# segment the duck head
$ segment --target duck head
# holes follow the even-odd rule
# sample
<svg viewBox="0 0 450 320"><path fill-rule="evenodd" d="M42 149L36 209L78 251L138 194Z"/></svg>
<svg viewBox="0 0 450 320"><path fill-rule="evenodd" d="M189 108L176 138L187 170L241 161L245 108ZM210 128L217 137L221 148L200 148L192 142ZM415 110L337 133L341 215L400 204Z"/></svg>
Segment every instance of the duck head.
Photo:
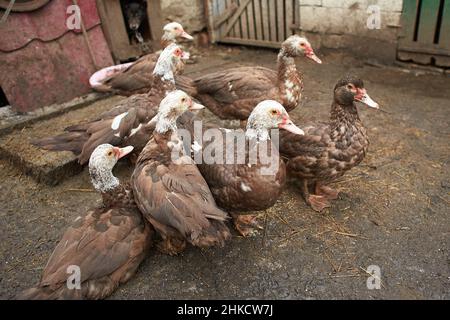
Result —
<svg viewBox="0 0 450 320"><path fill-rule="evenodd" d="M362 80L355 76L346 76L337 82L334 91L334 98L337 103L342 106L353 105L354 101L360 102L372 108L379 109L379 104L372 100L364 87L364 84Z"/></svg>
<svg viewBox="0 0 450 320"><path fill-rule="evenodd" d="M321 64L322 62L315 54L313 49L311 45L307 39L298 35L293 35L288 38L282 43L282 50L285 56L294 57L304 56L312 60L317 63Z"/></svg>
<svg viewBox="0 0 450 320"><path fill-rule="evenodd" d="M176 91L169 92L166 96L160 103L158 113L152 121L156 121L156 126L155 130L159 133L165 133L170 130L174 131L177 130L177 119L185 112L189 110L192 111L199 110L204 108L204 106L193 101L189 95L183 91L179 90L174 90Z"/></svg>
<svg viewBox="0 0 450 320"><path fill-rule="evenodd" d="M193 40L193 37L186 32L181 24L176 22L172 22L167 24L162 28L164 32L163 37L162 37L164 41L174 41L179 38L183 38L189 40Z"/></svg>
<svg viewBox="0 0 450 320"><path fill-rule="evenodd" d="M103 193L114 190L119 184L119 180L113 175L112 171L118 160L127 155L133 151L133 147L129 146L123 148L115 147L109 144L102 144L95 149L91 155L89 162L89 171L94 188L98 191Z"/></svg>
<svg viewBox="0 0 450 320"><path fill-rule="evenodd" d="M284 107L276 101L270 100L265 100L257 105L248 118L246 136L250 138L255 138L261 141L269 139L269 130L271 129L278 128L289 131L295 134L304 135L303 130L299 128L293 123Z"/></svg>
<svg viewBox="0 0 450 320"><path fill-rule="evenodd" d="M154 69L153 74L161 77L164 81L169 81L175 84L174 75L180 73L184 68L184 64L183 60L186 60L187 53L182 50L179 46L173 43L165 48L160 55Z"/></svg>

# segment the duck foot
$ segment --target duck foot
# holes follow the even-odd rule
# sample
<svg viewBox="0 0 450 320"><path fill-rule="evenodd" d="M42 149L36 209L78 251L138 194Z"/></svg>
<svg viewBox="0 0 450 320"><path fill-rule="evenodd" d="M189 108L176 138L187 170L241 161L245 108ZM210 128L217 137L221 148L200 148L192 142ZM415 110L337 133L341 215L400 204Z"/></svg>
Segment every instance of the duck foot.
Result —
<svg viewBox="0 0 450 320"><path fill-rule="evenodd" d="M306 201L311 207L314 210L318 212L320 212L324 210L326 208L331 206L329 201L328 201L327 197L320 195L309 195Z"/></svg>
<svg viewBox="0 0 450 320"><path fill-rule="evenodd" d="M161 253L166 254L172 256L178 255L180 253L185 249L186 245L186 241L182 239L173 238L167 237L167 238L160 242L157 246L158 249Z"/></svg>
<svg viewBox="0 0 450 320"><path fill-rule="evenodd" d="M329 200L334 200L338 199L339 191L338 191L327 186L316 184L315 191L316 195L322 196L328 199Z"/></svg>
<svg viewBox="0 0 450 320"><path fill-rule="evenodd" d="M234 225L236 229L243 237L247 237L254 236L258 233L258 231L263 229L263 227L258 223L257 219L257 215L244 215L232 214L233 220Z"/></svg>

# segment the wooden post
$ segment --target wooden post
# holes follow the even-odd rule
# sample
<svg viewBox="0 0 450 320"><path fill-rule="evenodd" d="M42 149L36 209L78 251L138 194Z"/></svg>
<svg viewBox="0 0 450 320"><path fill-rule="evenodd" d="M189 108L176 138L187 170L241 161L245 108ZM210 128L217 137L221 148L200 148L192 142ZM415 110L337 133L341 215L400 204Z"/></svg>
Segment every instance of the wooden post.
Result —
<svg viewBox="0 0 450 320"><path fill-rule="evenodd" d="M163 33L162 27L163 28L161 4L161 0L147 0L147 14L149 21L150 28L153 47L155 49L161 49L161 45L160 41Z"/></svg>

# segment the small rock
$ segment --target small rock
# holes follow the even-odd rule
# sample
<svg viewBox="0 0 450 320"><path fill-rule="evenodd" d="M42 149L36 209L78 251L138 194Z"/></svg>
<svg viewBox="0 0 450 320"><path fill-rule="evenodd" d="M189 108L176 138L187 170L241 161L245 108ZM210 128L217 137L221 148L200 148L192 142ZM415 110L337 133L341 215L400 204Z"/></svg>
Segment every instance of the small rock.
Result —
<svg viewBox="0 0 450 320"><path fill-rule="evenodd" d="M450 189L450 181L446 180L445 181L441 181L441 187L446 189Z"/></svg>

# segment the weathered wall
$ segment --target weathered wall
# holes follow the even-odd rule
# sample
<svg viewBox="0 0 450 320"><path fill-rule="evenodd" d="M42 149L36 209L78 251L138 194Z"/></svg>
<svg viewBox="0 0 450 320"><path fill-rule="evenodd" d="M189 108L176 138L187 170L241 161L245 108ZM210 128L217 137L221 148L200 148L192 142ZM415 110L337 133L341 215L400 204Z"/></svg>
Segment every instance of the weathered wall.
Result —
<svg viewBox="0 0 450 320"><path fill-rule="evenodd" d="M315 48L327 48L348 49L355 55L365 58L375 59L384 63L390 63L395 60L397 52L397 43L403 0L298 0L300 4L300 28L311 41ZM163 19L181 22L190 33L197 33L206 27L206 20L204 14L203 0L162 0ZM370 30L367 26L367 21L370 15L367 11L370 5L378 5L381 10L381 29Z"/></svg>
<svg viewBox="0 0 450 320"><path fill-rule="evenodd" d="M184 26L187 31L191 33L195 33L200 31L206 28L206 20L204 15L204 11L203 0L162 0L161 3L162 11L164 22L170 21L174 21L179 22Z"/></svg>
<svg viewBox="0 0 450 320"><path fill-rule="evenodd" d="M348 49L353 53L359 56L376 59L382 62L389 63L395 60L396 55L397 43L403 0L300 0L300 20L301 28L314 44L317 47ZM381 29L370 30L367 26L367 21L370 15L367 11L370 5L378 5L381 10Z"/></svg>
<svg viewBox="0 0 450 320"><path fill-rule="evenodd" d="M74 3L70 0L59 1L51 1L44 7L35 11L23 13L12 12L6 21L0 28L0 84L6 96L14 111L26 112L48 105L65 102L92 90L89 84L89 76L100 68L113 64L112 57L102 30L100 18L98 14L95 0L78 1L94 57L90 55L88 47L80 29L69 30L66 26L66 22L70 14L66 14L67 7Z"/></svg>

